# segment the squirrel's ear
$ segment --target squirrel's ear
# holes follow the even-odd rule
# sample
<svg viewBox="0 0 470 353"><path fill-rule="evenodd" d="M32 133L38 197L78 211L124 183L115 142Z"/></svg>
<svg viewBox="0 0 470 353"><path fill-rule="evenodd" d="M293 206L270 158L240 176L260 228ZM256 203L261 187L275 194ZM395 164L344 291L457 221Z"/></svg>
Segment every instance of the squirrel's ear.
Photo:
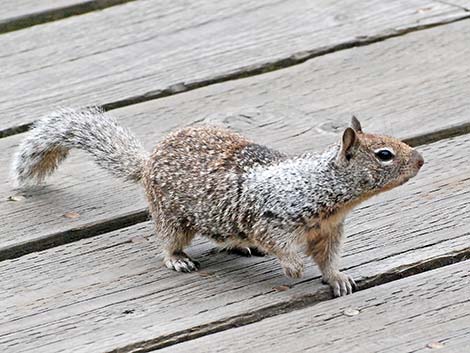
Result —
<svg viewBox="0 0 470 353"><path fill-rule="evenodd" d="M353 128L356 132L361 133L362 133L362 129L361 124L354 114L351 119L351 128Z"/></svg>
<svg viewBox="0 0 470 353"><path fill-rule="evenodd" d="M358 138L355 129L349 127L348 126L343 133L340 151L339 158L347 160L351 159L354 149L354 148L358 143Z"/></svg>

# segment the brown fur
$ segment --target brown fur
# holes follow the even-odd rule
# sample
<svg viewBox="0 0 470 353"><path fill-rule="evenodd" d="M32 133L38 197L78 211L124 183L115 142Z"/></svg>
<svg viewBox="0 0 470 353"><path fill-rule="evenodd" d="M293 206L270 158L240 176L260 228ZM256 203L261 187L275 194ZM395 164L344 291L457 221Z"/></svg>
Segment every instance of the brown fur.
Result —
<svg viewBox="0 0 470 353"><path fill-rule="evenodd" d="M67 157L68 153L68 149L59 146L55 146L44 153L39 163L36 164L32 170L32 175L36 176L38 179L42 180L53 171L58 168L59 163Z"/></svg>

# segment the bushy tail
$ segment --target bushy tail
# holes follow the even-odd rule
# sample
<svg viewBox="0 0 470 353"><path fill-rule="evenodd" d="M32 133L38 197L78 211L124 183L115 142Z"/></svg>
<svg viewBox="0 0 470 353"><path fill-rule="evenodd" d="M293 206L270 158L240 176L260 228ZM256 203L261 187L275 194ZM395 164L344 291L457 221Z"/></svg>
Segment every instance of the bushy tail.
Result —
<svg viewBox="0 0 470 353"><path fill-rule="evenodd" d="M96 107L79 110L66 109L53 113L36 122L33 128L20 146L13 163L13 178L17 185L21 187L42 182L46 176L50 175L67 156L70 149L75 148L87 151L93 156L97 164L117 176L128 180L139 181L148 155L142 146L129 131L119 126L113 118L104 113L103 109Z"/></svg>

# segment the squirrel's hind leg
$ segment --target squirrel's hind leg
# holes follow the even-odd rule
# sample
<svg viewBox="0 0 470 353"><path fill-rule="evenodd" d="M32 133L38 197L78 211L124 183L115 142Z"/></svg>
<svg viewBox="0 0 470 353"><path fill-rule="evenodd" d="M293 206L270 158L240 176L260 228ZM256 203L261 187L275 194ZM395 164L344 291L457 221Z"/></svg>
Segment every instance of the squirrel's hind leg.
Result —
<svg viewBox="0 0 470 353"><path fill-rule="evenodd" d="M163 262L167 268L180 272L188 272L197 271L201 265L198 262L192 259L184 252L184 248L188 247L195 236L195 232L185 227L169 224L163 220L161 216L152 212L152 214L155 224L156 234L161 240L161 244L163 251L164 258Z"/></svg>
<svg viewBox="0 0 470 353"><path fill-rule="evenodd" d="M146 189L149 202L149 210L155 225L156 236L161 239L161 248L163 249L164 263L167 268L180 272L189 272L196 271L200 268L200 264L196 261L192 259L184 252L184 248L189 246L194 237L196 232L183 224L173 221L169 221L162 210L153 185L148 178L144 178L144 185Z"/></svg>
<svg viewBox="0 0 470 353"><path fill-rule="evenodd" d="M192 231L170 230L166 229L164 235L160 232L159 236L163 239L164 263L167 268L180 272L188 272L197 271L201 265L198 262L190 258L183 250L187 246L190 244L195 235Z"/></svg>

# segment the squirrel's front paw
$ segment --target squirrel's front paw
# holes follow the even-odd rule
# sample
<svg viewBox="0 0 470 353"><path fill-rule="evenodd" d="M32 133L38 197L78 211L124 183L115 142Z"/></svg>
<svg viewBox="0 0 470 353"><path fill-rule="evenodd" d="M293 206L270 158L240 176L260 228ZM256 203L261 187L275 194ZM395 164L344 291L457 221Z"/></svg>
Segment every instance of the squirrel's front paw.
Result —
<svg viewBox="0 0 470 353"><path fill-rule="evenodd" d="M283 269L286 276L293 278L301 278L303 274L304 269L304 265L302 260L298 257L297 256L295 257L291 257L284 259L281 260L281 265Z"/></svg>
<svg viewBox="0 0 470 353"><path fill-rule="evenodd" d="M188 272L197 271L200 266L198 262L193 260L184 253L180 255L172 255L165 258L164 262L166 267L170 269L174 270L178 272Z"/></svg>
<svg viewBox="0 0 470 353"><path fill-rule="evenodd" d="M330 275L323 277L323 282L329 284L333 291L335 297L343 296L348 294L352 294L353 290L357 287L355 282L353 278L341 272L337 271Z"/></svg>

